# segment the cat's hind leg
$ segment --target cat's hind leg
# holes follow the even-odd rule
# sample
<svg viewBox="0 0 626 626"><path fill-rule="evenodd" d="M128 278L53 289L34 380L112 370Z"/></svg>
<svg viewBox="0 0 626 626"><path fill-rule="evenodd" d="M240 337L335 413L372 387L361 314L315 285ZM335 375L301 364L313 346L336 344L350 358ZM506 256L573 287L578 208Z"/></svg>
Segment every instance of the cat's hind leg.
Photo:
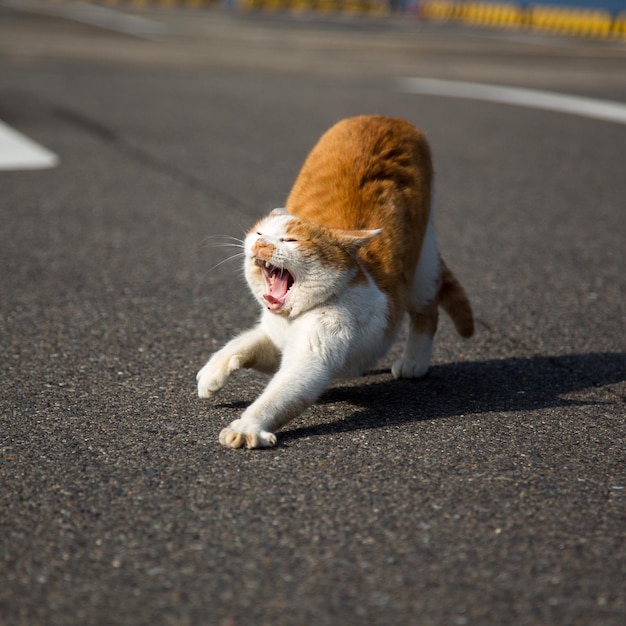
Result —
<svg viewBox="0 0 626 626"><path fill-rule="evenodd" d="M433 225L429 222L423 242L417 267L414 275L409 305L408 309L410 321L408 338L404 350L403 356L392 365L392 373L395 378L417 378L425 375L429 369L435 332L437 328L438 318L437 296L441 266Z"/></svg>
<svg viewBox="0 0 626 626"><path fill-rule="evenodd" d="M196 376L199 398L209 398L215 395L225 384L229 376L235 371L242 368L253 368L266 373L275 373L281 360L279 350L260 326L239 335L229 342L220 350L214 354Z"/></svg>
<svg viewBox="0 0 626 626"><path fill-rule="evenodd" d="M409 312L410 321L409 333L402 358L396 360L392 366L392 373L395 378L416 378L424 376L428 371L432 354L433 342L438 320L438 309L436 302L418 312Z"/></svg>

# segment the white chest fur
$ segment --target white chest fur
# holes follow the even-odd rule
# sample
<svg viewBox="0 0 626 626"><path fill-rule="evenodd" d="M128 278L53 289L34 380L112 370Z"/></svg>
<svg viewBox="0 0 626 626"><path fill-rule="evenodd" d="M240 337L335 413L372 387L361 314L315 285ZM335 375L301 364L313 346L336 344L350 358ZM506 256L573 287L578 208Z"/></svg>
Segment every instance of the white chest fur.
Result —
<svg viewBox="0 0 626 626"><path fill-rule="evenodd" d="M388 309L387 297L369 278L366 284L349 285L345 290L328 301L292 319L264 311L260 325L285 358L297 360L320 359L328 368L332 378L358 375L373 365L377 359L385 353L391 338L386 336Z"/></svg>

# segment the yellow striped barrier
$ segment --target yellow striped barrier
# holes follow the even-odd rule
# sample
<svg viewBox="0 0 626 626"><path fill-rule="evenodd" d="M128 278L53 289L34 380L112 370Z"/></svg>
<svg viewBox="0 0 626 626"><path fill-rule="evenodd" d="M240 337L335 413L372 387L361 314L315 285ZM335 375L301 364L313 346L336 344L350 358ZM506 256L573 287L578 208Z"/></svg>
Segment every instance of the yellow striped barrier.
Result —
<svg viewBox="0 0 626 626"><path fill-rule="evenodd" d="M626 39L626 10L617 16L614 21L613 28L614 34L616 38Z"/></svg>
<svg viewBox="0 0 626 626"><path fill-rule="evenodd" d="M612 16L608 11L600 10L589 10L585 9L571 10L561 7L537 6L533 12L533 24L534 28L541 31L554 32L567 35L576 35L592 37L609 37L612 33Z"/></svg>
<svg viewBox="0 0 626 626"><path fill-rule="evenodd" d="M471 3L464 3L463 10L459 12L464 22L471 24L490 26L517 27L523 22L521 18L522 12L521 6L508 3L493 3L473 2Z"/></svg>
<svg viewBox="0 0 626 626"><path fill-rule="evenodd" d="M535 4L525 5L507 2L477 2L453 0L424 0L420 3L419 14L422 19L428 20L461 22L469 25L527 29L534 31L561 35L608 39L626 39L626 11L616 15L605 9L578 8L545 4Z"/></svg>

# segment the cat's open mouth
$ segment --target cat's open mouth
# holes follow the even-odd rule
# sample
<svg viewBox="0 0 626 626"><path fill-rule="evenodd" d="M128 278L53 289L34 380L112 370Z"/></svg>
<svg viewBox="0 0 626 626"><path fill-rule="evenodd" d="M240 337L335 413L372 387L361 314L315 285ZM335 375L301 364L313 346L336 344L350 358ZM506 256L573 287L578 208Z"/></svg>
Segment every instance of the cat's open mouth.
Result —
<svg viewBox="0 0 626 626"><path fill-rule="evenodd" d="M291 273L285 269L276 267L261 259L256 259L256 263L261 269L265 287L265 292L263 296L270 310L275 311L281 309L285 302L289 289L293 286L295 279Z"/></svg>

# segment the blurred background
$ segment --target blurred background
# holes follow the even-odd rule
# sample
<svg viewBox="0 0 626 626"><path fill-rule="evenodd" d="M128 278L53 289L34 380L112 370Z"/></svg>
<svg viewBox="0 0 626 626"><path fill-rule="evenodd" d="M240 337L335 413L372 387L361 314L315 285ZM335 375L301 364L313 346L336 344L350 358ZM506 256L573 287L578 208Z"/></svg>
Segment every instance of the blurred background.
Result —
<svg viewBox="0 0 626 626"><path fill-rule="evenodd" d="M337 0L129 1L0 0L0 624L207 624L221 626L260 624L620 625L626 624L624 514L625 387L626 3L618 1L505 2ZM392 381L388 366L401 350L402 335L375 372L337 385L279 436L280 447L255 455L220 448L217 433L262 391L266 378L242 372L214 403L197 400L194 375L214 350L258 319L243 278L237 241L265 212L283 205L303 160L320 135L340 118L367 113L404 117L423 129L432 147L436 176L435 222L442 254L468 292L477 320L477 336L465 343L442 315L430 376L420 381Z"/></svg>

